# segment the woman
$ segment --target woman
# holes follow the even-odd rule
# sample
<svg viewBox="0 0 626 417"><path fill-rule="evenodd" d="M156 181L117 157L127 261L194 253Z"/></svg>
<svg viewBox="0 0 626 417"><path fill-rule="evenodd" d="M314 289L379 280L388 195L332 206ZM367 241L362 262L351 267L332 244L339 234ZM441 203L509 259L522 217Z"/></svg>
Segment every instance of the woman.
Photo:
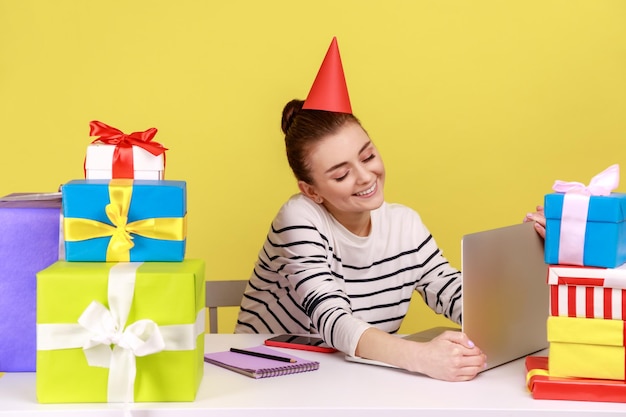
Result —
<svg viewBox="0 0 626 417"><path fill-rule="evenodd" d="M407 312L413 291L417 291L435 312L461 325L461 276L459 271L450 266L418 214L409 207L384 202L385 168L378 150L349 108L343 111L307 107L312 92L305 102L293 99L283 109L282 122L288 160L301 191L283 205L273 222L243 298L235 333L270 333L319 334L328 344L346 353L388 363L404 369L448 381L472 380L486 365L486 356L462 332L446 332L427 343L413 342L394 336Z"/></svg>

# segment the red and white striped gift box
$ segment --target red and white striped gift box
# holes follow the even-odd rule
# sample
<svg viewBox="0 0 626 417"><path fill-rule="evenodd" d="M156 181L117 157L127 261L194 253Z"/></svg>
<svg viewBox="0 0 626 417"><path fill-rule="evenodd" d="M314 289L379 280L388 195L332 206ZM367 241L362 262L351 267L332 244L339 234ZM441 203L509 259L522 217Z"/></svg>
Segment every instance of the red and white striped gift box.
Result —
<svg viewBox="0 0 626 417"><path fill-rule="evenodd" d="M605 268L553 265L548 266L548 282L550 289L550 315L557 316L626 320L626 263L617 268Z"/></svg>

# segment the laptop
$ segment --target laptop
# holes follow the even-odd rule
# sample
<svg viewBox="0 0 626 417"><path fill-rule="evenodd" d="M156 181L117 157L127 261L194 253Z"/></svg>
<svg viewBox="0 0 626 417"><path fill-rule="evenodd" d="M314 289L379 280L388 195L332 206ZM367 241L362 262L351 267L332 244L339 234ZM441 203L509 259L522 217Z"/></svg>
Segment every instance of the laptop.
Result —
<svg viewBox="0 0 626 417"><path fill-rule="evenodd" d="M546 326L549 309L549 291L546 283L547 267L544 261L543 239L534 230L533 223L529 222L465 235L462 239L462 251L463 321L462 330L487 356L487 370L542 350L548 347ZM423 342L430 340L446 330L459 330L455 328L437 327L406 336L406 339ZM347 360L378 365L391 366L381 362L346 355Z"/></svg>

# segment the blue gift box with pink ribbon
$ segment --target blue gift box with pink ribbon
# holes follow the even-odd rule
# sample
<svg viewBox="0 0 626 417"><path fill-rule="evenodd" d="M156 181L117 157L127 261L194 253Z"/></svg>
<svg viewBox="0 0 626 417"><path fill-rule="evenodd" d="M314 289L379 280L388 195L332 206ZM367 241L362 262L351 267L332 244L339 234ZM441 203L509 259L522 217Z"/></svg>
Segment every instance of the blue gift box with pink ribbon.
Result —
<svg viewBox="0 0 626 417"><path fill-rule="evenodd" d="M559 264L614 268L626 263L626 194L614 192L619 183L619 165L612 165L592 179L588 185L577 182L556 181L552 189L557 192L545 195L544 204L546 220L545 258L547 264Z"/></svg>
<svg viewBox="0 0 626 417"><path fill-rule="evenodd" d="M113 180L73 180L62 186L63 213L63 233L65 244L66 260L72 262L141 262L164 261L180 262L184 259L186 243L186 183L182 181L154 180L111 179Z"/></svg>

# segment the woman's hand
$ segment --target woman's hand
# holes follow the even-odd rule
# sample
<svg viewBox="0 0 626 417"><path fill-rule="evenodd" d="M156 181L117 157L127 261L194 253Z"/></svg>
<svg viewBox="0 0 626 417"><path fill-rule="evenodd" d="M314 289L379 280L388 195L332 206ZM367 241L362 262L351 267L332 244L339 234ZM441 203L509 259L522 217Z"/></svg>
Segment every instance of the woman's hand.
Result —
<svg viewBox="0 0 626 417"><path fill-rule="evenodd" d="M546 231L545 226L546 228L546 220L543 206L536 206L536 212L528 213L522 222L535 222L534 227L537 232L541 237L545 239Z"/></svg>
<svg viewBox="0 0 626 417"><path fill-rule="evenodd" d="M355 354L362 357L380 361L394 365L412 372L418 372L440 380L453 381L466 381L472 379L481 371L485 369L486 357L479 348L475 346L464 333L453 331L447 331L428 342L423 343L411 341L392 335L372 327L365 331L359 341Z"/></svg>
<svg viewBox="0 0 626 417"><path fill-rule="evenodd" d="M416 346L412 347L417 355L419 355L419 364L418 371L437 379L448 381L465 381L473 379L479 372L485 369L486 365L486 357L479 348L474 345L464 333L452 331L446 331L429 342L423 343L417 343L413 342Z"/></svg>

